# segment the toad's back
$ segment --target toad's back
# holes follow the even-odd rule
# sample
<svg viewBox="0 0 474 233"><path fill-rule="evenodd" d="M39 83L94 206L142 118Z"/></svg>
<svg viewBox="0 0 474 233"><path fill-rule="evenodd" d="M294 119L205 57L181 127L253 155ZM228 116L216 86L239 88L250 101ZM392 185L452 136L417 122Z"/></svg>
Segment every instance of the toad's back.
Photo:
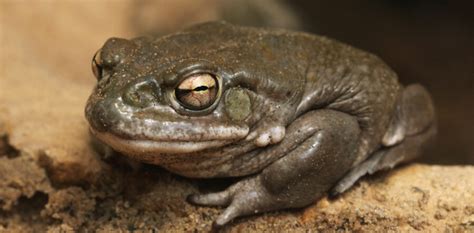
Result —
<svg viewBox="0 0 474 233"><path fill-rule="evenodd" d="M385 63L376 56L328 38L304 33L272 29L268 30L234 26L225 23L219 24L211 23L198 26L175 36L180 38L181 46L189 53L220 61L219 67L227 67L237 73L241 72L247 75L256 91L282 106L276 116L282 119L284 125L289 125L291 121L308 112L319 109L330 109L340 111L355 117L361 129L359 152L353 163L359 163L381 146L383 138L389 128L391 121L395 116L397 102L401 94L402 86L398 83L397 76ZM219 169L217 164L237 163L242 170L238 174L252 173L279 158L275 157L244 160L245 155L231 156L220 155L211 163L207 159L204 171L219 170L221 175L224 169ZM255 107L256 112L269 109L264 107L260 108ZM194 164L188 164L195 170L199 167ZM185 46L189 41L193 41L191 47ZM180 161L180 165L184 165L187 161ZM229 170L227 174L236 174Z"/></svg>
<svg viewBox="0 0 474 233"><path fill-rule="evenodd" d="M397 75L381 60L374 55L335 41L319 37L314 37L312 45L308 48L313 51L306 75L306 82L302 98L297 108L297 115L307 111L322 108L332 109L350 114L356 118L362 131L360 153L355 163L359 162L379 147L393 117L395 117L397 103L402 91L402 87L399 83Z"/></svg>

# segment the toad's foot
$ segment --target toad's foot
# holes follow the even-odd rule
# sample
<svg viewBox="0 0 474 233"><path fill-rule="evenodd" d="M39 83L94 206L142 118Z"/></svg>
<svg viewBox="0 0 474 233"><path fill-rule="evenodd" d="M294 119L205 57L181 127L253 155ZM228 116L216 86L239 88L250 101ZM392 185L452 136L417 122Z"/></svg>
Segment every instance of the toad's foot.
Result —
<svg viewBox="0 0 474 233"><path fill-rule="evenodd" d="M274 197L261 185L260 176L255 176L241 181L231 186L226 190L221 192L205 194L193 194L188 197L188 201L194 204L209 206L228 206L223 213L218 216L213 225L216 228L220 228L235 218L239 216L254 214L282 208L283 203L279 203L279 199Z"/></svg>

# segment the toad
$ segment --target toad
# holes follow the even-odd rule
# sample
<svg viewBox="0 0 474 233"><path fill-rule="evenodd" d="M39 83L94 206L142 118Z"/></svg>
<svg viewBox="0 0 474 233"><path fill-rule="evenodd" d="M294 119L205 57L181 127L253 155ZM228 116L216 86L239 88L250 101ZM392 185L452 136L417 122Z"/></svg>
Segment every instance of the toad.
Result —
<svg viewBox="0 0 474 233"><path fill-rule="evenodd" d="M336 196L351 187L360 177L413 159L420 155L436 133L435 115L431 97L420 84L402 86L393 70L376 56L328 38L309 34L278 29L266 29L236 26L223 22L211 22L193 26L180 32L161 37L142 37L130 39L110 38L93 58L93 71L98 81L87 103L85 112L92 132L98 139L115 150L142 162L158 165L183 176L204 178L225 177L243 178L222 192L190 195L189 201L198 205L227 206L215 221L216 226L222 226L236 217L274 210L305 207L328 193Z"/></svg>

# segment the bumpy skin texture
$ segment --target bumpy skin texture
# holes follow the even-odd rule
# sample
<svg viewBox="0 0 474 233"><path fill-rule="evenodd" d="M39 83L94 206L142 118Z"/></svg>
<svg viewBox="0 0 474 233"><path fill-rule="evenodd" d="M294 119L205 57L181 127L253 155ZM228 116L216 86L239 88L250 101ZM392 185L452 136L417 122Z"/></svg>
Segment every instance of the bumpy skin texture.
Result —
<svg viewBox="0 0 474 233"><path fill-rule="evenodd" d="M99 81L87 103L86 115L94 135L112 148L140 161L159 165L181 175L192 177L246 177L223 192L189 196L189 202L205 205L229 205L215 223L218 227L239 216L278 209L301 207L310 204L330 190L335 195L346 190L363 175L390 167L418 156L436 133L434 111L430 96L421 85L412 85L404 88L398 83L396 74L376 56L326 38L303 33L235 26L224 22L213 22L194 26L186 30L160 38L144 37L128 40L115 38L109 39L95 57L95 71ZM211 74L215 79L219 90L212 105L204 109L189 109L178 101L175 90L187 77L195 74Z"/></svg>

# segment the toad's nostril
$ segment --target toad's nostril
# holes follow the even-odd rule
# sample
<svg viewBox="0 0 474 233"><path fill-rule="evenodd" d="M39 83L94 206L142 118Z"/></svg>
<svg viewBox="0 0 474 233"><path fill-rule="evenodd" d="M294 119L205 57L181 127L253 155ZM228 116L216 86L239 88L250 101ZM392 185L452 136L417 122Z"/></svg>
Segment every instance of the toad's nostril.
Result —
<svg viewBox="0 0 474 233"><path fill-rule="evenodd" d="M137 107L143 108L149 106L157 101L159 97L159 86L156 81L152 78L147 78L139 82L130 85L124 93L122 97L125 103L132 106Z"/></svg>

